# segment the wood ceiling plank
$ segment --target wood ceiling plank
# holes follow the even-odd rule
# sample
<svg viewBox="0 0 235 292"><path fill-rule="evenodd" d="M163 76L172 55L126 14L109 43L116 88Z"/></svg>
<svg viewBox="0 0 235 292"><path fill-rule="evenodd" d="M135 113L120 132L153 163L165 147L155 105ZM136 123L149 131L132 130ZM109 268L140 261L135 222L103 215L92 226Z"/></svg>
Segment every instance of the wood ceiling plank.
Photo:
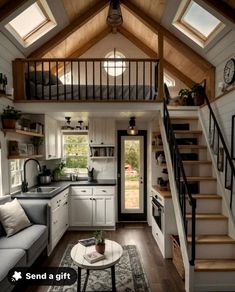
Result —
<svg viewBox="0 0 235 292"><path fill-rule="evenodd" d="M163 33L164 37L173 45L175 49L183 53L187 58L192 59L202 68L206 71L210 69L210 68L214 66L211 64L205 59L180 40L172 33L165 28L159 23L152 19L146 14L137 7L131 3L127 0L122 0L121 5L123 7L129 11L145 25L148 27L157 34L159 32Z"/></svg>
<svg viewBox="0 0 235 292"><path fill-rule="evenodd" d="M123 27L119 27L118 31L129 40L134 44L147 55L151 58L155 58L158 59L158 54L144 43ZM188 77L165 59L164 60L164 67L177 78L190 88L196 83Z"/></svg>
<svg viewBox="0 0 235 292"><path fill-rule="evenodd" d="M235 8L233 8L235 5L233 0L233 2L231 1L230 5L227 3L223 1L205 0L201 0L205 3L210 7L219 13L232 22L235 23Z"/></svg>
<svg viewBox="0 0 235 292"><path fill-rule="evenodd" d="M16 0L12 1L13 0L9 1L4 1L1 3L0 10L0 22L10 15L11 14L22 5L28 1L26 0Z"/></svg>
<svg viewBox="0 0 235 292"><path fill-rule="evenodd" d="M87 23L98 14L108 6L109 2L108 0L100 0L98 4L94 5L91 9L77 18L48 41L29 55L28 57L31 58L39 58L41 57L54 48L59 44L65 40L70 36L76 31Z"/></svg>

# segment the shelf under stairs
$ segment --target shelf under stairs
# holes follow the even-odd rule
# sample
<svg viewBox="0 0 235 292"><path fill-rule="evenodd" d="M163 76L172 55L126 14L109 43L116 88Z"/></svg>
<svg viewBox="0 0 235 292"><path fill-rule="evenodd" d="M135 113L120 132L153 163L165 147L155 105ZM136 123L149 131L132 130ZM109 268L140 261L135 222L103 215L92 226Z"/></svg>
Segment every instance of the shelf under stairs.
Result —
<svg viewBox="0 0 235 292"><path fill-rule="evenodd" d="M194 116L171 116L171 123L176 126L177 130L174 130L176 137L185 138L186 137L197 138L197 145L184 145L178 144L180 152L192 153L196 153L198 159L192 160L184 160L182 157L188 183L198 183L198 192L191 194L197 200L196 217L196 257L194 269L194 291L235 291L235 239L231 238L228 233L228 218L222 214L222 198L217 192L217 180L212 174L212 163L210 159L202 132L200 128L198 117ZM190 233L192 216L190 213L191 209L189 203L187 206L188 233L187 240L191 249L192 238ZM189 123L189 130L179 130L179 124L184 124Z"/></svg>

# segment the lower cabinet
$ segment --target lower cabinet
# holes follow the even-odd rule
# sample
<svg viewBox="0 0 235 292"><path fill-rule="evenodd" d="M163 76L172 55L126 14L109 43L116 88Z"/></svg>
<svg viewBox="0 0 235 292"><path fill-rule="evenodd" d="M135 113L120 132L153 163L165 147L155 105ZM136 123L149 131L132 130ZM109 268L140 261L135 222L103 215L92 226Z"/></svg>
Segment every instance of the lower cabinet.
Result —
<svg viewBox="0 0 235 292"><path fill-rule="evenodd" d="M95 187L97 188L89 187L84 188L80 187L71 187L70 206L70 226L73 227L88 226L92 227L99 226L107 227L115 226L115 212L114 197L115 187Z"/></svg>

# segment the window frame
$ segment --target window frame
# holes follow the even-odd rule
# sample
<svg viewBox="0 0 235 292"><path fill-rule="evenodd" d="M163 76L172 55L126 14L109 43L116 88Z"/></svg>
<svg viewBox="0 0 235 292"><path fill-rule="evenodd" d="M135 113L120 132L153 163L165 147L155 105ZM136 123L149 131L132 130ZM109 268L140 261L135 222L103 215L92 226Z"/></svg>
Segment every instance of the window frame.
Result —
<svg viewBox="0 0 235 292"><path fill-rule="evenodd" d="M11 159L13 160L9 160L9 175L10 181L9 180L10 193L13 193L19 191L22 183L23 177L23 167L25 160L23 159ZM21 179L21 181L16 185L12 185L12 176L15 175L20 175ZM11 167L10 163L14 161L18 161L19 165L20 165L19 169L13 171L12 172Z"/></svg>
<svg viewBox="0 0 235 292"><path fill-rule="evenodd" d="M127 58L126 57L122 52L121 52L114 49L113 51L109 51L105 56L105 59L108 59L103 62L103 67L105 74L108 74L110 78L118 78L125 74L126 68L128 68L127 63L128 62L122 60ZM109 62L114 62L112 61L108 61L109 57L110 59L116 59L118 61L119 58L121 63L122 61L122 66L119 67L115 66L108 66ZM122 73L118 75L115 74L113 75L109 73L109 69L117 69L117 68L122 70ZM121 58L120 58L116 56L121 56ZM113 54L113 57L112 58L109 56L112 56ZM106 63L107 61L107 65Z"/></svg>
<svg viewBox="0 0 235 292"><path fill-rule="evenodd" d="M41 12L44 16L46 20L39 25L22 38L21 36L17 30L10 24L10 22L19 16L22 12L20 13L9 21L8 22L5 26L5 27L15 38L22 46L26 48L43 36L57 25L57 23L46 1L47 0L37 0L37 1L27 7L28 8L33 5L37 4Z"/></svg>
<svg viewBox="0 0 235 292"><path fill-rule="evenodd" d="M179 30L187 36L193 41L199 45L204 48L207 45L214 39L216 35L224 29L226 25L216 16L209 11L208 11L201 5L195 1L193 0L184 0L179 7L175 17L173 20L172 24ZM203 35L203 34L191 25L186 21L183 18L188 10L189 10L193 3L193 2L200 6L201 8L205 10L214 17L220 21L220 23L212 30L208 36Z"/></svg>
<svg viewBox="0 0 235 292"><path fill-rule="evenodd" d="M87 168L89 165L89 157L90 159L89 150L89 146L88 131L71 131L63 130L61 131L62 149L62 158L65 162L67 156L65 154L65 147L63 146L68 145L64 143L64 138L66 135L69 136L87 136L87 147L88 145L87 154ZM66 165L64 169L66 173L76 173L78 177L87 177L88 175L88 170L85 172L79 172L79 168L67 168ZM84 157L84 155L79 155L76 157ZM77 144L79 143L75 143L73 144Z"/></svg>

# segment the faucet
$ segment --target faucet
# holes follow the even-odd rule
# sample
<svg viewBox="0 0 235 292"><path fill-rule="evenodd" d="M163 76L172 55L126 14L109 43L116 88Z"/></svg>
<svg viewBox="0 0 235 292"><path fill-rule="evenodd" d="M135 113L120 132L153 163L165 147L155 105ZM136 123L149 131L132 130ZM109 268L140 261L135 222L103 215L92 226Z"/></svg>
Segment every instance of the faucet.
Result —
<svg viewBox="0 0 235 292"><path fill-rule="evenodd" d="M38 165L39 172L41 172L41 167L39 161L35 159L31 158L29 159L27 159L24 163L23 170L24 178L22 182L21 188L22 192L27 192L28 190L28 182L26 180L26 164L30 161L35 161Z"/></svg>

